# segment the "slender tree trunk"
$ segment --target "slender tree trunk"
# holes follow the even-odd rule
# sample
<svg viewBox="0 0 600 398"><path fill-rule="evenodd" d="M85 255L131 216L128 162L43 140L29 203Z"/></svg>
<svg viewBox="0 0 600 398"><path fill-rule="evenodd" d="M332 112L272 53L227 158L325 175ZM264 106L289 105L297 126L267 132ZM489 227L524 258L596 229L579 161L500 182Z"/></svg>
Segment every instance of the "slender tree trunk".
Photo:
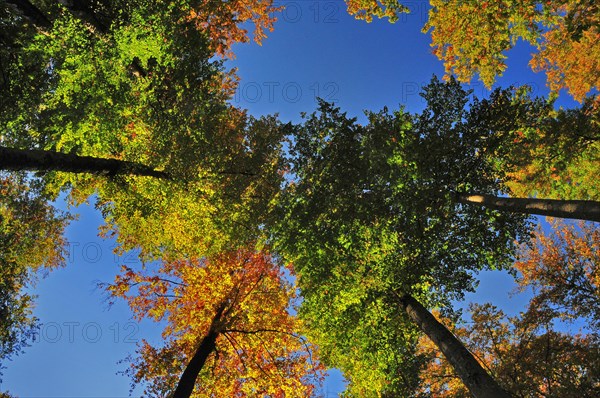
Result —
<svg viewBox="0 0 600 398"><path fill-rule="evenodd" d="M216 340L219 334L219 333L210 331L203 339L200 345L181 376L173 396L173 398L189 398L193 391L197 377L206 362L206 361L210 354L214 352L216 348Z"/></svg>
<svg viewBox="0 0 600 398"><path fill-rule="evenodd" d="M101 21L90 7L89 1L75 0L60 0L59 2L65 6L73 16L79 19L90 27L91 30L101 34L105 34L109 31L109 27ZM8 4L12 5L38 29L42 31L46 31L52 27L52 21L38 8L29 1L25 0L6 0ZM129 67L133 74L138 77L147 75L146 71L140 63L139 59L135 58L131 63Z"/></svg>
<svg viewBox="0 0 600 398"><path fill-rule="evenodd" d="M411 320L415 322L421 330L424 333L431 339L442 352L470 392L476 398L509 398L512 396L499 386L495 380L490 376L461 342L422 305L410 295L405 295L400 298L400 304Z"/></svg>
<svg viewBox="0 0 600 398"><path fill-rule="evenodd" d="M208 358L216 349L216 340L220 333L218 325L220 323L225 307L225 302L219 308L210 325L208 333L202 340L181 376L172 398L189 398L193 391L197 377L203 368Z"/></svg>
<svg viewBox="0 0 600 398"><path fill-rule="evenodd" d="M538 215L549 216L561 218L578 219L590 221L600 222L600 202L596 201L576 200L561 200L547 199L525 198L507 198L490 195L480 194L466 194L457 194L457 201L464 204L472 204L486 207L497 210Z"/></svg>
<svg viewBox="0 0 600 398"><path fill-rule="evenodd" d="M108 27L99 20L97 16L91 8L89 2L85 0L59 0L59 2L67 8L70 12L72 14L83 22L88 24L100 33L108 33Z"/></svg>
<svg viewBox="0 0 600 398"><path fill-rule="evenodd" d="M47 29L51 27L52 25L49 19L34 5L30 2L26 0L6 0L6 2L14 7L20 11L22 15L28 19L33 25L40 29L42 28Z"/></svg>
<svg viewBox="0 0 600 398"><path fill-rule="evenodd" d="M112 159L99 158L87 156L82 156L57 152L40 150L28 150L0 147L0 169L6 170L25 171L57 171L77 173L84 173L103 174L111 176L118 175L127 175L146 176L158 178L170 179L169 175L164 172L155 170L150 167L137 163Z"/></svg>

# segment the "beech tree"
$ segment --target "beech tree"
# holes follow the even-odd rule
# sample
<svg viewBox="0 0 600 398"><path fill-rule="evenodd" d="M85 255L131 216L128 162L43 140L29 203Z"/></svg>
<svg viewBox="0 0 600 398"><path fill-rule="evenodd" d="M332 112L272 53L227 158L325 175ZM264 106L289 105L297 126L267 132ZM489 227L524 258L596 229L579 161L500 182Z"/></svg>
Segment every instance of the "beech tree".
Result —
<svg viewBox="0 0 600 398"><path fill-rule="evenodd" d="M31 313L32 295L23 291L25 287L33 285L39 273L65 264L66 244L63 234L65 226L71 219L71 215L59 211L50 205L33 182L20 174L0 172L0 357L1 361L21 352L30 343L37 326L37 320Z"/></svg>
<svg viewBox="0 0 600 398"><path fill-rule="evenodd" d="M309 397L322 379L324 373L315 348L301 334L301 324L289 311L295 297L295 288L285 279L282 268L267 254L250 248L235 250L202 259L182 260L162 263L157 271L151 272L124 267L123 272L108 289L116 297L125 297L138 320L146 317L159 321L167 321L163 334L164 345L156 347L143 340L128 372L136 383L147 382L146 394L163 396L172 391L174 397L255 396Z"/></svg>
<svg viewBox="0 0 600 398"><path fill-rule="evenodd" d="M553 111L552 102L537 98L531 98L527 91L522 89L496 89L487 99L467 98L468 94L453 79L444 86L435 79L424 91L437 92L460 99L465 104L470 100L469 109L457 112L456 117L464 120L454 126L439 126L439 131L417 142L412 150L415 156L433 160L424 170L428 178L454 193L455 200L466 205L486 206L503 211L513 211L528 214L599 221L600 202L586 199L595 199L595 184L591 183L593 176L600 171L594 157L598 147L596 141L587 145L584 155L577 153L577 138L593 132L596 121L588 116L588 107L584 106L578 109ZM509 197L476 191L475 184L481 173L493 174L501 181L500 190ZM549 148L543 149L544 136L560 137L566 126L572 126L571 140L561 138L563 142L569 141L573 143L572 147L554 151L557 146L549 144ZM544 181L548 181L548 175L557 171L553 164L565 170L573 170L575 165L588 165L580 170L577 177L569 171L560 172L562 182L549 186ZM416 129L430 129L427 109L417 119ZM450 163L459 163L461 168L456 172L446 167ZM553 199L539 198L539 192L548 193ZM524 197L514 197L513 186L518 192L525 193ZM539 168L533 177L531 171L535 168ZM581 198L573 197L576 193L581 193ZM538 193L538 198L526 197Z"/></svg>
<svg viewBox="0 0 600 398"><path fill-rule="evenodd" d="M341 368L349 382L349 396L407 395L418 381L419 357L414 355L419 330L397 297L412 297L426 307L448 306L450 298L459 298L476 284L473 273L483 269L505 269L511 266L515 239L527 235L527 226L522 216L492 209L463 205L454 200L453 192L462 187L498 195L502 187L490 164L480 161L475 143L486 137L493 126L485 114L464 110L469 97L457 83L444 84L434 80L423 92L428 107L421 114L413 116L401 111L368 113L369 124L361 126L331 105L322 102L318 113L310 116L295 129L291 151L291 171L294 176L285 189L273 233L277 253L295 266L303 299L299 314L308 326L307 335L321 348L324 364ZM506 396L490 377L488 387L481 383L470 392L481 396ZM467 356L459 357L458 364L473 360ZM425 332L435 327L420 327Z"/></svg>
<svg viewBox="0 0 600 398"><path fill-rule="evenodd" d="M600 50L599 9L596 2L587 0L517 1L513 0L493 1L459 0L431 0L428 20L422 31L431 33L433 52L444 63L447 75L453 74L462 82L468 82L477 74L488 88L506 69L507 52L521 39L533 45L537 51L532 57L530 64L533 70L546 72L549 87L554 93L564 88L576 99L580 101L600 86ZM400 0L347 0L348 12L360 19L371 21L372 17L387 18L392 22L396 21L400 13L409 12L408 3Z"/></svg>
<svg viewBox="0 0 600 398"><path fill-rule="evenodd" d="M68 191L71 201L82 202L94 193L107 221L106 234L117 234L124 250L140 246L147 255L161 256L164 250L182 250L179 257L201 256L200 251L210 246L219 251L218 243L230 232L242 235L244 229L257 227L261 223L249 220L268 205L280 179L278 157L284 128L273 118L252 119L227 103L235 84L235 79L214 56L219 52L226 52L234 42L249 40L245 22L254 21L257 28L255 39L259 40L272 25L274 9L269 1L210 3L187 1L153 4L142 2L66 2L58 4L16 1L1 3L0 18L7 27L1 43L4 110L0 116L1 143L5 148L54 151L63 154L101 158L144 165L171 178L158 181L122 175L108 180L99 175L66 173L55 170L44 174L45 190L52 199L62 190Z"/></svg>
<svg viewBox="0 0 600 398"><path fill-rule="evenodd" d="M599 385L600 375L597 364L600 359L600 342L596 334L572 334L556 331L552 324L553 316L540 316L532 301L529 312L510 318L502 311L490 304L470 306L470 321L457 325L447 318L442 320L494 377L505 388L515 397L571 397L576 396L589 397L598 395L600 391ZM439 397L469 397L468 391L454 370L444 358L437 354L437 348L429 340L421 339L419 352L430 359L421 373L422 384L419 389L424 393Z"/></svg>
<svg viewBox="0 0 600 398"><path fill-rule="evenodd" d="M523 289L532 288L535 294L531 304L532 310L540 314L546 312L567 319L586 319L589 328L597 330L600 328L600 230L592 224L581 223L580 225L568 224L561 221L554 221L552 231L546 234L538 230L530 243L522 246L515 266L520 272L519 284Z"/></svg>
<svg viewBox="0 0 600 398"><path fill-rule="evenodd" d="M152 170L171 178L141 178L133 173L116 175L109 179L94 173L74 173L63 164L50 166L39 184L46 200L56 199L61 189L68 192L70 201L82 203L94 193L106 222L101 231L104 236L116 236L120 250L140 249L142 260L157 260L167 263L182 261L181 267L193 269L210 256L227 251L256 238L264 215L281 183L280 154L285 127L273 117L254 119L227 103L236 83L233 72L225 70L215 55L227 54L234 42L249 40L245 22L254 21L257 27L254 38L260 40L273 21L271 0L208 3L191 1L156 3L129 1L38 2L8 1L0 3L0 21L3 27L0 34L1 84L0 144L10 153L52 151L63 159L105 159L113 166L128 165L128 170L144 164L143 174ZM299 336L294 346L284 342L294 336L274 338L280 345L260 351L261 338L252 334L238 336L231 331L227 337L254 344L251 359L257 363L245 376L256 379L261 366L271 374L300 373L304 356L291 348L305 348ZM269 391L295 390L300 394L309 390L308 384L290 376L290 382L280 382L280 390L271 385ZM224 383L230 390L263 387L260 383ZM181 365L191 357L191 343L177 342L188 348L180 350ZM206 330L194 330L194 338L199 339ZM269 371L261 361L260 355L273 366ZM230 355L237 357L244 355L230 347ZM288 351L291 356L284 362L278 362ZM288 325L282 324L283 331L291 333ZM219 348L224 334L215 342ZM266 359L270 351L275 359Z"/></svg>
<svg viewBox="0 0 600 398"><path fill-rule="evenodd" d="M291 152L292 178L285 190L273 232L278 253L293 264L299 275L299 284L305 301L299 313L309 326L309 335L322 348L325 364L342 368L350 382L349 395L406 394L416 382L420 359L415 353L417 328L411 325L412 320L437 343L441 341L432 331L448 336L422 308L422 319L411 318L405 302L410 297L426 307L448 307L448 300L474 288L473 273L483 269L512 268L515 239L528 236L528 228L523 218L515 213L543 214L548 208L531 209L540 199L502 198L501 193L510 192L504 183L508 173L498 169L499 155L507 151L506 141L512 132L538 124L548 117L548 102L532 99L511 90L496 90L488 100L471 99L455 80L444 84L435 79L422 91L428 107L420 114L410 115L401 110L394 112L367 113L369 123L363 127L326 102L294 132ZM473 395L507 394L482 369L470 374L462 370L478 367L477 362L454 340L460 356L448 351L448 358ZM562 216L577 217L577 212L564 208L572 204L587 205L591 211L582 217L597 219L598 203L592 202L545 201L546 206L563 207ZM479 382L471 384L478 372L482 375ZM514 202L524 202L524 207L515 209ZM378 324L377 332L370 330L372 324Z"/></svg>

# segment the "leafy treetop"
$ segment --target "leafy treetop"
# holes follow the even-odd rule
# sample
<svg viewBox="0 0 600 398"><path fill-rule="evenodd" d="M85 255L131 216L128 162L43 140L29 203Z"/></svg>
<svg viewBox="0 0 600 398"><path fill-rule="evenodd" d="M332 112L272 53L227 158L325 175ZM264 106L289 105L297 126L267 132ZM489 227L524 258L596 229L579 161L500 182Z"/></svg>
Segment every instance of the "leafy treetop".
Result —
<svg viewBox="0 0 600 398"><path fill-rule="evenodd" d="M516 238L527 230L522 218L515 215L461 205L454 200L454 192L470 189L496 194L502 188L492 166L482 155L483 148L506 113L495 100L477 101L467 110L468 95L455 80L445 84L435 79L423 91L428 106L421 114L412 116L403 111L368 113L369 123L363 127L328 103L321 103L318 113L309 116L294 132L291 159L293 178L286 186L280 208L282 220L273 227L278 254L295 266L304 300L299 314L308 324L310 337L322 348L325 364L342 368L350 382L349 395L363 396L378 393L401 394L411 388L419 360L413 356L416 333L397 305L398 296L409 293L430 306L441 305L473 288L475 283L472 273L484 269L510 267Z"/></svg>
<svg viewBox="0 0 600 398"><path fill-rule="evenodd" d="M155 347L146 341L142 343L128 373L132 376L134 383L148 382L146 393L159 395L173 390L179 376L201 341L210 331L217 334L216 347L200 373L196 383L194 397L231 396L307 397L311 395L315 386L322 380L323 370L314 347L300 335L300 322L289 312L296 290L287 280L280 268L267 253L246 249L240 249L197 260L183 260L161 263L158 270L151 272L124 267L123 272L108 289L113 296L126 298L137 319L148 318L167 322L163 334L166 343L161 347Z"/></svg>

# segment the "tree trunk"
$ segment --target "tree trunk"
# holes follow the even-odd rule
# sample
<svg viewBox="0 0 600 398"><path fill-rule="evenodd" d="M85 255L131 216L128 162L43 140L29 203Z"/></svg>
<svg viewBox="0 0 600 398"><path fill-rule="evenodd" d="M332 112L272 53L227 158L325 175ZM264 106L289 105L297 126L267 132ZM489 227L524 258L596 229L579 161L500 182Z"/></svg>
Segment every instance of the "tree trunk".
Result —
<svg viewBox="0 0 600 398"><path fill-rule="evenodd" d="M193 391L197 377L206 362L206 361L210 354L214 352L216 348L216 340L219 334L219 333L211 331L202 339L203 340L181 376L173 396L173 398L189 398Z"/></svg>
<svg viewBox="0 0 600 398"><path fill-rule="evenodd" d="M26 0L6 0L8 4L19 10L22 14L25 17L35 26L39 29L46 29L51 28L52 24L48 18L34 5L30 2Z"/></svg>
<svg viewBox="0 0 600 398"><path fill-rule="evenodd" d="M475 398L511 398L510 394L500 387L497 383L485 370L461 342L424 307L415 299L409 295L405 295L400 298L400 304L411 320L415 322L421 330L424 333L432 340L441 351L452 366L467 388Z"/></svg>
<svg viewBox="0 0 600 398"><path fill-rule="evenodd" d="M170 179L169 175L162 171L158 171L142 164L114 159L109 159L86 156L81 156L51 151L37 150L28 150L0 147L0 169L6 170L23 171L57 171L77 173L83 173L102 174L110 176L119 175L127 175L146 176L158 178Z"/></svg>
<svg viewBox="0 0 600 398"><path fill-rule="evenodd" d="M61 4L66 7L73 16L79 19L92 30L101 34L106 34L109 30L108 26L99 19L91 8L89 2L78 0L60 0ZM11 5L15 8L38 29L44 32L48 30L52 27L52 21L38 8L29 1L25 0L7 0L7 3ZM129 67L133 74L137 77L146 76L147 72L140 63L139 59L135 58L131 63Z"/></svg>
<svg viewBox="0 0 600 398"><path fill-rule="evenodd" d="M225 302L218 309L215 316L213 318L207 334L202 340L200 344L181 376L173 395L173 398L189 398L193 392L197 377L203 368L208 358L216 349L216 340L220 333L219 326L225 307Z"/></svg>
<svg viewBox="0 0 600 398"><path fill-rule="evenodd" d="M91 8L89 1L79 0L59 0L59 2L69 10L71 14L83 22L87 24L100 33L104 34L108 32L108 27L99 20L97 16Z"/></svg>
<svg viewBox="0 0 600 398"><path fill-rule="evenodd" d="M507 198L490 195L480 194L466 194L457 194L457 201L464 204L472 204L486 207L497 210L538 215L549 216L561 218L576 219L591 221L600 222L600 202L596 201L576 200L561 200L547 199L525 198Z"/></svg>

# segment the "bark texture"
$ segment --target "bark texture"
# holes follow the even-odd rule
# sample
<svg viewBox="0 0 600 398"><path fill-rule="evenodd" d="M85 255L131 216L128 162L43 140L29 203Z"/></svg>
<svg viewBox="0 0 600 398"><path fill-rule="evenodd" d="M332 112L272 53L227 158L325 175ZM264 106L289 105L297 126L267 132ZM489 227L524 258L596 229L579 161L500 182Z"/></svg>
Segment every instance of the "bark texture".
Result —
<svg viewBox="0 0 600 398"><path fill-rule="evenodd" d="M505 211L562 218L575 219L600 222L600 202L595 201L577 200L561 200L529 198L507 198L483 194L464 194L457 194L457 201L464 204L470 204L482 206L501 211Z"/></svg>
<svg viewBox="0 0 600 398"><path fill-rule="evenodd" d="M6 0L7 3L15 8L36 27L46 29L51 27L52 25L49 19L34 5L30 2L25 0Z"/></svg>
<svg viewBox="0 0 600 398"><path fill-rule="evenodd" d="M224 303L217 311L216 315L213 318L207 334L202 340L187 366L181 376L175 391L174 390L173 398L189 398L193 392L197 377L203 368L208 358L216 349L216 340L221 332L219 327L225 307Z"/></svg>
<svg viewBox="0 0 600 398"><path fill-rule="evenodd" d="M424 333L432 340L445 356L465 385L475 398L511 398L510 394L499 386L497 382L491 377L460 341L422 305L410 295L405 295L400 298L400 304L411 320L415 322L421 330Z"/></svg>
<svg viewBox="0 0 600 398"><path fill-rule="evenodd" d="M164 172L155 170L150 167L137 163L112 159L99 158L87 156L82 156L57 152L40 150L28 150L0 147L0 169L6 170L23 171L57 171L77 173L84 173L101 174L110 176L119 175L126 175L147 176L151 177L169 179L168 174Z"/></svg>

